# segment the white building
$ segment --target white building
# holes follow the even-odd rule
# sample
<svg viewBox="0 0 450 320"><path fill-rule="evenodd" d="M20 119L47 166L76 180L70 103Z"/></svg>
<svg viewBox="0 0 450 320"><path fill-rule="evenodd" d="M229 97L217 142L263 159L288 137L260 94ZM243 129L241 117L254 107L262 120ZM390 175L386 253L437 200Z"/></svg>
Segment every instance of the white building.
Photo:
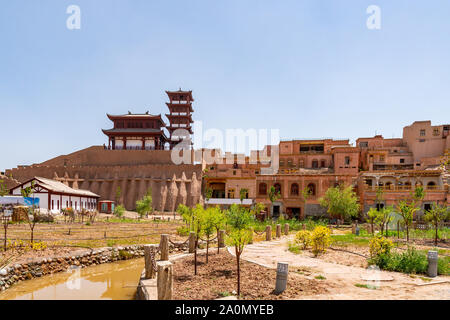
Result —
<svg viewBox="0 0 450 320"><path fill-rule="evenodd" d="M40 209L44 209L53 214L61 213L61 209L70 208L77 210L85 209L89 211L97 209L98 200L100 196L87 190L74 189L58 181L39 177L36 177L19 185L11 189L11 195L22 195L20 191L33 185L33 194L29 197L39 198L39 205Z"/></svg>

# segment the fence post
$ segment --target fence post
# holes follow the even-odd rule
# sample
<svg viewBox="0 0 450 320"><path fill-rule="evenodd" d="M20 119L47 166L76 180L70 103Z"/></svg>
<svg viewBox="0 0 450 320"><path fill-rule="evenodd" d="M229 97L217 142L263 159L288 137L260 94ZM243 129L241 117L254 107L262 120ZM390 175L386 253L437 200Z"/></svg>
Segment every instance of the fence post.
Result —
<svg viewBox="0 0 450 320"><path fill-rule="evenodd" d="M266 228L266 241L271 241L272 232L271 230L271 226L269 225L267 225Z"/></svg>
<svg viewBox="0 0 450 320"><path fill-rule="evenodd" d="M285 223L284 228L284 232L286 236L289 235L289 224L287 223Z"/></svg>
<svg viewBox="0 0 450 320"><path fill-rule="evenodd" d="M196 236L195 232L190 232L189 235L189 253L194 253L195 249L195 240Z"/></svg>
<svg viewBox="0 0 450 320"><path fill-rule="evenodd" d="M276 226L276 237L279 238L281 237L281 226L282 225L278 224Z"/></svg>
<svg viewBox="0 0 450 320"><path fill-rule="evenodd" d="M165 261L169 260L169 235L167 234L161 234L160 247L161 256L160 260Z"/></svg>
<svg viewBox="0 0 450 320"><path fill-rule="evenodd" d="M287 285L288 273L288 263L284 262L278 262L277 267L276 283L275 288L275 293L278 294L282 293L286 289Z"/></svg>
<svg viewBox="0 0 450 320"><path fill-rule="evenodd" d="M154 264L156 260L156 246L154 245L144 245L145 265L145 279L151 279L155 278L156 274L154 268L156 268L156 264L155 266ZM153 255L153 259L151 258Z"/></svg>
<svg viewBox="0 0 450 320"><path fill-rule="evenodd" d="M427 273L429 277L435 277L437 276L438 266L438 252L436 251L430 251L432 250L428 251L427 260L428 258L428 268Z"/></svg>
<svg viewBox="0 0 450 320"><path fill-rule="evenodd" d="M225 230L220 230L219 233L218 242L219 248L221 248L225 247Z"/></svg>
<svg viewBox="0 0 450 320"><path fill-rule="evenodd" d="M173 282L173 269L171 261L157 261L157 286L158 300L172 300Z"/></svg>
<svg viewBox="0 0 450 320"><path fill-rule="evenodd" d="M302 230L306 230L306 224L303 223L302 226Z"/></svg>

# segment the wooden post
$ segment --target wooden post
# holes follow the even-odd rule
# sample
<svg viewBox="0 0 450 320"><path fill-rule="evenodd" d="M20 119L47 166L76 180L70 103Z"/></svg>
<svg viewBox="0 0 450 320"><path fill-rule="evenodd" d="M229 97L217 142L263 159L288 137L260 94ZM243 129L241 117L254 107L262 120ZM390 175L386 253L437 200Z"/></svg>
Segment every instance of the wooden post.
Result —
<svg viewBox="0 0 450 320"><path fill-rule="evenodd" d="M219 248L221 248L225 247L225 230L219 230L218 244Z"/></svg>
<svg viewBox="0 0 450 320"><path fill-rule="evenodd" d="M153 264L156 263L156 245L144 245L145 263L145 279L152 279L156 277L156 273L154 269L157 266ZM152 258L152 254L154 258L153 260Z"/></svg>
<svg viewBox="0 0 450 320"><path fill-rule="evenodd" d="M266 241L271 241L272 232L271 230L271 226L269 225L267 225L266 228Z"/></svg>
<svg viewBox="0 0 450 320"><path fill-rule="evenodd" d="M281 226L282 225L278 224L276 226L276 237L279 238L281 237Z"/></svg>
<svg viewBox="0 0 450 320"><path fill-rule="evenodd" d="M397 221L397 237L399 240L399 221Z"/></svg>
<svg viewBox="0 0 450 320"><path fill-rule="evenodd" d="M289 224L287 223L285 223L284 228L284 233L286 236L289 235Z"/></svg>
<svg viewBox="0 0 450 320"><path fill-rule="evenodd" d="M195 249L195 240L196 236L195 232L190 232L189 237L189 253L194 253Z"/></svg>
<svg viewBox="0 0 450 320"><path fill-rule="evenodd" d="M161 238L160 245L161 256L160 260L162 261L166 261L169 260L169 235L167 234L161 234Z"/></svg>
<svg viewBox="0 0 450 320"><path fill-rule="evenodd" d="M172 300L173 282L173 267L171 261L157 261L157 286L158 300Z"/></svg>
<svg viewBox="0 0 450 320"><path fill-rule="evenodd" d="M302 224L302 230L306 230L306 224Z"/></svg>

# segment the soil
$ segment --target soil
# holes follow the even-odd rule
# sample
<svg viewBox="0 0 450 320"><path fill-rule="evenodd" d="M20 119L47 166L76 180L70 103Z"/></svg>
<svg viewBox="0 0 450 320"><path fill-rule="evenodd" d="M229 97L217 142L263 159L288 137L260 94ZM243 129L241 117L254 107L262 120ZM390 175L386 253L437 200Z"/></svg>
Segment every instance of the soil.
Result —
<svg viewBox="0 0 450 320"><path fill-rule="evenodd" d="M223 249L220 254L210 252L208 265L206 262L206 255L202 254L198 256L198 274L194 276L194 262L192 257L187 258L175 261L174 268L174 299L193 300L206 300L217 299L229 295L237 291L237 281L236 258ZM289 273L287 289L282 293L278 295L274 293L276 278L276 269L269 269L259 265L245 261L241 261L241 299L251 300L258 299L274 300L285 299L297 299L307 295L314 295L327 293L331 287L320 280L312 279L308 279L303 275L297 273L295 268Z"/></svg>

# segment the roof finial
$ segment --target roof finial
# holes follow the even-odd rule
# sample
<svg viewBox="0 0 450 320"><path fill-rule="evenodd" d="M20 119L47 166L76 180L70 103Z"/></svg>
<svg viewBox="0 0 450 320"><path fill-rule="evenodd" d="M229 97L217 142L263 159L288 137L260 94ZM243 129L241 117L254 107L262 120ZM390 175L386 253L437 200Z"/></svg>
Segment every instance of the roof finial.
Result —
<svg viewBox="0 0 450 320"><path fill-rule="evenodd" d="M128 114L131 115L131 111L128 111Z"/></svg>
<svg viewBox="0 0 450 320"><path fill-rule="evenodd" d="M149 111L146 111L147 116L149 113Z"/></svg>

